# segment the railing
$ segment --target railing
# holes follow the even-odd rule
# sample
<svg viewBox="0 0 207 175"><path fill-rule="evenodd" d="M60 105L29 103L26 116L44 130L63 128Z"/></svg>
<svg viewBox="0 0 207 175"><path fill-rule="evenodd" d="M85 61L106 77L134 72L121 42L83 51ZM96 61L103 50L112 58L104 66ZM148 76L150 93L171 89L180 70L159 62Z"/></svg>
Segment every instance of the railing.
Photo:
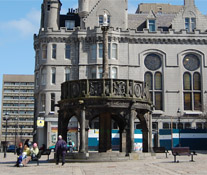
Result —
<svg viewBox="0 0 207 175"><path fill-rule="evenodd" d="M84 80L76 80L64 82L61 86L62 95L61 96L61 100L65 100L66 99L70 100L88 98L133 98L136 100L142 100L150 102L149 90L145 83L138 81L131 80L113 79L88 79Z"/></svg>

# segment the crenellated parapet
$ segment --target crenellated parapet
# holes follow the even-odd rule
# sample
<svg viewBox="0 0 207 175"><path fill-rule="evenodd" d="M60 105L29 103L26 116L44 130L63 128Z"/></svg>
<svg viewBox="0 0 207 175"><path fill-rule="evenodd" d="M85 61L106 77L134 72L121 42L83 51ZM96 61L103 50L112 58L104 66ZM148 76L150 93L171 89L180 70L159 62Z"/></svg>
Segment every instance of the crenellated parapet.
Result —
<svg viewBox="0 0 207 175"><path fill-rule="evenodd" d="M126 30L110 28L108 34L108 38L109 42L116 41L121 43L128 42L126 43L149 44L178 44L193 45L191 44L198 45L207 45L207 32L201 32L200 30L196 30L193 32L188 32L184 30L177 32L171 29L168 32L160 30L155 32L150 32L147 28L143 31L138 31L131 29ZM83 41L95 43L96 42L103 42L103 36L100 26L93 29L87 28L89 29L81 29L78 27L73 30L68 30L65 28L61 28L60 30L56 30L49 28L46 30L40 31L39 35L34 35L35 46L39 43L48 43L52 42L61 43L80 42Z"/></svg>

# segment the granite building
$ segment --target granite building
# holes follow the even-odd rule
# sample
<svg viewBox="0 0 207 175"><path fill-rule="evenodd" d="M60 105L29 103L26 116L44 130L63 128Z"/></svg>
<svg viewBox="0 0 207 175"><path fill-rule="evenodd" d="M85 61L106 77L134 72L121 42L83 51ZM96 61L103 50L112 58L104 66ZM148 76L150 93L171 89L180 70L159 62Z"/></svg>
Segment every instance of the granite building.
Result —
<svg viewBox="0 0 207 175"><path fill-rule="evenodd" d="M108 48L109 78L116 79L131 79L145 82L149 85L149 89L153 105L152 120L152 126L155 133L160 129L170 129L171 125L175 128L178 128L178 122L181 128L206 128L206 123L202 116L206 112L207 98L207 53L206 49L207 39L207 17L196 8L194 0L184 0L184 6L177 6L166 4L139 4L138 8L135 14L128 14L128 4L127 0L79 0L79 5L77 10L70 9L66 15L60 15L61 4L60 0L44 0L42 6L41 25L39 33L34 36L34 48L36 53L35 74L35 119L42 118L45 122L45 127L37 129L37 136L39 144L44 143L49 146L54 143L53 138L56 138L57 124L57 115L58 109L57 104L60 99L61 93L61 83L71 80L93 79L102 77L102 66L103 50L101 25L103 24L103 13L107 14L110 27L108 33ZM138 120L135 121L135 128L140 128L140 124Z"/></svg>

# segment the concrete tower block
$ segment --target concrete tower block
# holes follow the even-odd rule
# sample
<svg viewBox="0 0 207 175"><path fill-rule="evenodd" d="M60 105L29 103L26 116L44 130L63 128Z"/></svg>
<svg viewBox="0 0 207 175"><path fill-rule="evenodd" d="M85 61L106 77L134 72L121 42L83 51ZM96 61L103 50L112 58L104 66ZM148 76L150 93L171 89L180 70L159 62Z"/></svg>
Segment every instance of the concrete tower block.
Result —
<svg viewBox="0 0 207 175"><path fill-rule="evenodd" d="M192 6L190 7L195 6L195 4L194 0L184 0L184 5L187 6Z"/></svg>
<svg viewBox="0 0 207 175"><path fill-rule="evenodd" d="M51 28L55 29L53 30L58 30L59 28L59 20L61 5L62 5L60 1L58 0L44 0L44 29Z"/></svg>
<svg viewBox="0 0 207 175"><path fill-rule="evenodd" d="M86 16L88 14L89 10L89 0L79 0L79 16L82 18Z"/></svg>

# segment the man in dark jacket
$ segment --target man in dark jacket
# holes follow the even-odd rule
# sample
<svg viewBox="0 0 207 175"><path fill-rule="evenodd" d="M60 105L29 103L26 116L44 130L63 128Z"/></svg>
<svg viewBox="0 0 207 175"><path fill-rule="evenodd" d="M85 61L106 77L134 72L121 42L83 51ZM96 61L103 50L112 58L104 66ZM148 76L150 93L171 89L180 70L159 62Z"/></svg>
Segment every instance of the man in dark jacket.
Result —
<svg viewBox="0 0 207 175"><path fill-rule="evenodd" d="M59 163L59 159L61 155L62 157L62 165L66 164L65 163L65 159L66 151L68 149L64 149L62 145L66 145L67 147L67 143L63 140L61 135L59 135L58 138L58 140L55 147L56 157L56 165L60 164Z"/></svg>

